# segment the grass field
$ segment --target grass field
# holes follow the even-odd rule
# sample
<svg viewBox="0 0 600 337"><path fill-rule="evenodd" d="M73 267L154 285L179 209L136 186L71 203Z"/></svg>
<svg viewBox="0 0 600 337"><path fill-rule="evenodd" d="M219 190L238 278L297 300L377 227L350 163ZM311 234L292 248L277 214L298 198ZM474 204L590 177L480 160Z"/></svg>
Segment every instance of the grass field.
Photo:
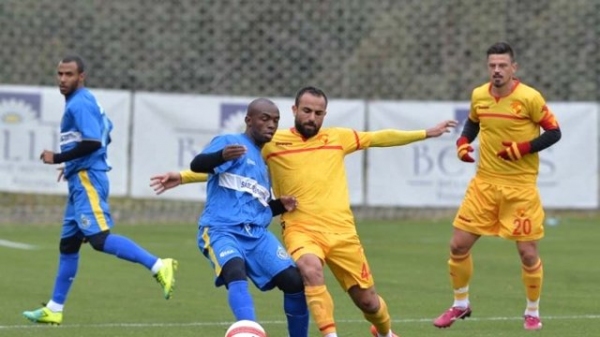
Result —
<svg viewBox="0 0 600 337"><path fill-rule="evenodd" d="M58 227L27 225L0 226L0 255L2 259L0 283L0 336L141 336L186 336L221 337L233 319L227 306L225 290L212 286L212 271L196 247L194 224L183 225L120 225L114 232L129 236L156 254L175 257L180 261L176 292L170 301L164 300L158 285L144 268L95 252L89 246L82 249L79 273L66 306L63 324L59 327L39 326L28 322L21 315L21 311L35 308L49 299L57 261L57 243ZM532 334L523 330L521 316L525 306L524 292L520 279L520 264L513 244L499 239L483 238L474 249L475 272L471 287L472 318L457 322L451 329L437 330L431 324L432 319L448 307L452 299L447 273L447 243L451 232L450 221L404 221L400 222L361 222L358 226L376 280L377 288L389 305L395 330L404 337L417 336L471 337L498 336L528 336ZM562 219L560 225L547 228L541 250L546 275L541 305L544 328L539 334L545 337L597 336L600 329L600 297L598 290L600 275L597 259L599 255L600 225L596 219ZM336 315L339 336L368 336L369 325L328 273L329 288L336 303ZM259 319L271 337L287 336L279 291L260 293L253 290ZM33 245L33 249L10 248L7 241ZM311 321L310 336L320 336Z"/></svg>

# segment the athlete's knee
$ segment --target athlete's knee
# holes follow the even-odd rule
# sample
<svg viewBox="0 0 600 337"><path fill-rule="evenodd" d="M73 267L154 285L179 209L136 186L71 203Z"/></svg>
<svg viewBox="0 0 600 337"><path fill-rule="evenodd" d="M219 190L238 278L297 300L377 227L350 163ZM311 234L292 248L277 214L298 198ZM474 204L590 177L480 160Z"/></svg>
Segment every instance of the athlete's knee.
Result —
<svg viewBox="0 0 600 337"><path fill-rule="evenodd" d="M226 285L232 282L237 281L246 280L247 276L246 270L245 263L243 259L238 257L236 257L225 263L226 264L222 267L220 275Z"/></svg>
<svg viewBox="0 0 600 337"><path fill-rule="evenodd" d="M517 248L523 265L528 267L532 267L538 263L539 259L539 254L537 248L537 243L533 241L531 242L517 242Z"/></svg>
<svg viewBox="0 0 600 337"><path fill-rule="evenodd" d="M474 234L461 230L455 228L453 235L450 241L450 250L451 254L456 256L460 256L468 254L472 247L479 237L479 235Z"/></svg>
<svg viewBox="0 0 600 337"><path fill-rule="evenodd" d="M373 286L365 289L361 288L357 285L356 285L347 290L349 294L355 304L362 312L370 314L376 313L380 308L380 304L379 297Z"/></svg>
<svg viewBox="0 0 600 337"><path fill-rule="evenodd" d="M294 267L289 267L276 275L273 280L275 285L283 292L289 294L293 294L301 292L304 290L304 286L302 278L298 268Z"/></svg>
<svg viewBox="0 0 600 337"><path fill-rule="evenodd" d="M87 236L86 239L93 248L98 251L104 251L104 246L107 238L110 234L110 232L108 231L104 231L90 236Z"/></svg>
<svg viewBox="0 0 600 337"><path fill-rule="evenodd" d="M312 286L320 285L324 284L323 262L315 255L308 254L303 256L296 262L299 270L303 279L305 284Z"/></svg>
<svg viewBox="0 0 600 337"><path fill-rule="evenodd" d="M76 235L65 238L60 239L59 249L60 253L65 254L74 254L78 253L83 242L81 237L77 235Z"/></svg>

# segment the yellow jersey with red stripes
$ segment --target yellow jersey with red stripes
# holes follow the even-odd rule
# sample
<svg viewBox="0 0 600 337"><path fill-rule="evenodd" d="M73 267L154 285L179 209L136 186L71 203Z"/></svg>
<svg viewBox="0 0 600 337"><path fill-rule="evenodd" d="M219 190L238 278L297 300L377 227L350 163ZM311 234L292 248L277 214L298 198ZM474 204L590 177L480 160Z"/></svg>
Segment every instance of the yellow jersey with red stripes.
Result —
<svg viewBox="0 0 600 337"><path fill-rule="evenodd" d="M546 130L558 128L558 124L554 115L547 106L544 98L537 90L516 80L508 96L496 97L491 93L491 83L484 84L474 89L472 94L469 118L480 125L479 140L479 160L476 175L494 183L511 185L536 184L539 168L539 157L538 153L529 154L516 161L507 161L497 156L497 152L504 148L502 141L527 142L540 136L540 127Z"/></svg>
<svg viewBox="0 0 600 337"><path fill-rule="evenodd" d="M344 159L347 154L370 147L386 147L403 145L426 138L426 130L406 131L389 129L370 132L360 132L346 128L323 128L313 137L306 139L293 128L286 130L278 130L271 141L265 144L262 150L262 154L267 163L271 176L273 192L277 198L283 195L295 196L299 202L295 211L281 214L281 220L285 222L286 228L300 226L307 231L317 231L331 233L356 233L353 216L350 205L346 172Z"/></svg>
<svg viewBox="0 0 600 337"><path fill-rule="evenodd" d="M284 130L278 130L271 141L264 146L262 152L268 166L272 180L272 187L275 196L288 195L295 196L298 201L297 209L293 212L281 214L281 219L288 226L300 226L318 231L336 233L355 232L354 219L350 207L348 187L344 159L346 155L362 148L368 135L344 128L322 128L316 136L306 139L294 129Z"/></svg>

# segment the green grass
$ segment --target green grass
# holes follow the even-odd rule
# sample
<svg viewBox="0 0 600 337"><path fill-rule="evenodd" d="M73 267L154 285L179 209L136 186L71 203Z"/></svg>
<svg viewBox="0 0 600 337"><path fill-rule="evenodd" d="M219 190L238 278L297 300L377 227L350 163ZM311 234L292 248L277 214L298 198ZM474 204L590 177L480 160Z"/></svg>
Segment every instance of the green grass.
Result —
<svg viewBox="0 0 600 337"><path fill-rule="evenodd" d="M144 268L94 251L87 246L82 249L79 273L67 303L63 325L59 327L37 326L26 321L21 315L21 311L35 308L49 299L56 269L58 227L19 224L0 227L0 239L36 245L37 249L25 250L0 246L1 265L0 292L0 336L190 336L221 337L233 318L227 306L225 289L213 287L212 270L196 248L196 225L118 225L114 232L126 235L156 254L175 257L180 261L176 292L170 301L163 300L159 286ZM378 291L386 299L394 322L393 326L403 337L418 336L468 337L499 336L531 336L522 327L522 315L525 303L524 292L520 278L520 264L513 243L493 238L483 238L474 249L475 272L471 286L472 318L458 322L450 329L436 330L430 321L451 304L452 298L447 272L447 245L451 231L450 222L403 221L399 222L362 222L358 226L375 278ZM544 260L545 276L541 307L545 327L539 336L592 336L600 330L600 297L597 292L600 232L597 219L563 219L559 226L548 227L540 249ZM335 315L340 336L368 336L369 325L328 273L328 284L336 305ZM280 291L261 293L253 290L259 319L271 337L286 336ZM311 321L310 336L320 336Z"/></svg>

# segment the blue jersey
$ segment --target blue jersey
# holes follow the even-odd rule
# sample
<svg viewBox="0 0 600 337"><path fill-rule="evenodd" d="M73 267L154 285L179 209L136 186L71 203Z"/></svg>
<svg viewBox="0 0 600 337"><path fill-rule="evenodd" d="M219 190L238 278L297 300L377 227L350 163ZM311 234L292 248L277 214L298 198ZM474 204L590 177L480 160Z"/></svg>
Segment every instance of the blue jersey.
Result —
<svg viewBox="0 0 600 337"><path fill-rule="evenodd" d="M205 227L228 226L238 226L242 224L250 224L267 227L272 219L272 213L268 203L271 199L271 187L266 164L262 158L260 149L246 134L230 134L215 137L202 153L209 153L222 150L225 146L237 144L246 146L247 152L241 157L235 160L227 161L214 169L214 174L209 175L207 186L207 200L203 213L199 220L199 225Z"/></svg>
<svg viewBox="0 0 600 337"><path fill-rule="evenodd" d="M109 134L112 129L112 123L98 103L92 93L87 88L81 88L67 96L65 110L62 118L61 125L60 144L61 152L65 152L74 148L77 144L83 140L92 140L101 142L101 148L88 155L65 162L65 169L64 173L67 178L79 171L88 169L104 171L109 171L111 167L107 159L107 148L109 141Z"/></svg>

